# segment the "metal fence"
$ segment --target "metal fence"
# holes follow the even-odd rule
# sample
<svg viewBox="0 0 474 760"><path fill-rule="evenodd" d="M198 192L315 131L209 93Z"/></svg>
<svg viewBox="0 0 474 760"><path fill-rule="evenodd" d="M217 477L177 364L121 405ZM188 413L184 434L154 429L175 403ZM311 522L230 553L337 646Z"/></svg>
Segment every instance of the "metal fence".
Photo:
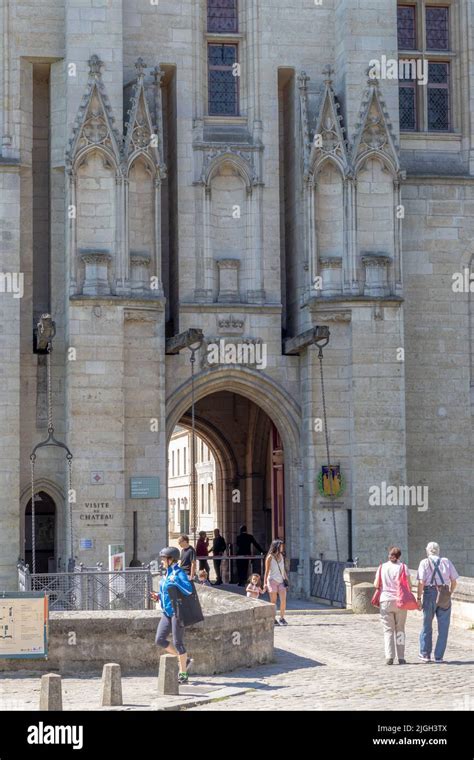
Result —
<svg viewBox="0 0 474 760"><path fill-rule="evenodd" d="M18 565L18 585L20 591L43 591L48 595L50 611L84 610L151 609L152 605L149 594L152 589L152 574L149 567L137 568L129 568L122 571L110 571L80 566L72 572L40 574L31 574L27 565Z"/></svg>
<svg viewBox="0 0 474 760"><path fill-rule="evenodd" d="M321 560L311 560L311 579L310 584L311 592L311 596L330 601L333 604L339 604L345 607L346 603L346 593L343 575L345 569L357 566L355 562L339 562L332 560Z"/></svg>

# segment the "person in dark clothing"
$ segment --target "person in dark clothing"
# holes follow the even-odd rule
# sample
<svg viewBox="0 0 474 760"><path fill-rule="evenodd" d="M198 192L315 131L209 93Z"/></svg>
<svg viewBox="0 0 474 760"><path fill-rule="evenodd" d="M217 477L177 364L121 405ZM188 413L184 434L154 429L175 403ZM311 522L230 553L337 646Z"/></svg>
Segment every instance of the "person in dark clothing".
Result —
<svg viewBox="0 0 474 760"><path fill-rule="evenodd" d="M209 544L209 539L207 536L205 531L200 531L198 540L196 546L196 555L199 557L207 557L209 552L208 550ZM207 559L199 559L199 570L205 570L208 576L210 571L209 566Z"/></svg>
<svg viewBox="0 0 474 760"><path fill-rule="evenodd" d="M256 541L253 535L247 532L247 528L244 524L240 529L237 537L236 546L236 552L237 556L242 555L250 555L252 545L261 555L265 552ZM237 560L238 584L240 586L246 586L248 575L248 567L249 559Z"/></svg>
<svg viewBox="0 0 474 760"><path fill-rule="evenodd" d="M214 585L222 585L221 566L222 560L215 558L223 555L226 550L226 543L224 537L220 535L220 529L214 529L214 537L212 547L212 552L214 569L216 574L216 580Z"/></svg>
<svg viewBox="0 0 474 760"><path fill-rule="evenodd" d="M193 579L195 575L196 565L196 551L189 543L189 537L186 535L181 535L178 539L178 543L181 550L180 557L180 567L183 568L188 576Z"/></svg>

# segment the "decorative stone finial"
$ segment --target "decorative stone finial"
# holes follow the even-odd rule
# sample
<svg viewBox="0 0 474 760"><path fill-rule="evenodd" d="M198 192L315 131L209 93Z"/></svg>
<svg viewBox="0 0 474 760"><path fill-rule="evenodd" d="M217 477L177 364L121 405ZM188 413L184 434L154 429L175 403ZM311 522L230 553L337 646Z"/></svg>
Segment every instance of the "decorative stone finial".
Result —
<svg viewBox="0 0 474 760"><path fill-rule="evenodd" d="M93 54L89 60L89 72L91 76L97 77L101 77L101 68L103 65L103 63L97 54Z"/></svg>
<svg viewBox="0 0 474 760"><path fill-rule="evenodd" d="M139 78L144 76L145 70L147 66L143 59L144 58L139 57L135 63L135 67L137 71L137 75Z"/></svg>
<svg viewBox="0 0 474 760"><path fill-rule="evenodd" d="M158 64L154 69L153 71L156 85L161 85L165 73Z"/></svg>
<svg viewBox="0 0 474 760"><path fill-rule="evenodd" d="M305 89L310 78L306 73L305 71L301 71L298 76L297 78L300 89Z"/></svg>
<svg viewBox="0 0 474 760"><path fill-rule="evenodd" d="M324 74L326 78L325 80L325 84L330 85L332 84L333 78L332 80L333 75L335 72L334 68L329 64L327 64L322 73Z"/></svg>
<svg viewBox="0 0 474 760"><path fill-rule="evenodd" d="M378 78L374 74L374 66L370 66L366 69L367 81L369 85L369 86L373 86L375 87L377 86L379 82Z"/></svg>

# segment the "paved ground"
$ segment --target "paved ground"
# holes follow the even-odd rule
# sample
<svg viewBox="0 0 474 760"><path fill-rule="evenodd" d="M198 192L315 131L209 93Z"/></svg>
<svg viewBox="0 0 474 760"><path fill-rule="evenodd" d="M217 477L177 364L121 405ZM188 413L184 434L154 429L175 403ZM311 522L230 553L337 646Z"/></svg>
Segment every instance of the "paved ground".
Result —
<svg viewBox="0 0 474 760"><path fill-rule="evenodd" d="M399 710L474 710L474 632L451 626L446 663L425 665L417 660L417 641L421 617L420 613L410 613L407 629L407 665L387 667L384 663L382 633L378 615L358 616L342 610L316 609L294 602L288 616L288 628L275 628L275 662L270 665L236 671L230 674L210 677L195 676L189 689L179 697L163 699L155 697L157 680L154 676L123 678L124 709L153 710L164 708L206 710ZM0 709L37 710L39 697L39 678L18 674L14 677L0 677ZM99 709L100 678L63 678L63 709Z"/></svg>

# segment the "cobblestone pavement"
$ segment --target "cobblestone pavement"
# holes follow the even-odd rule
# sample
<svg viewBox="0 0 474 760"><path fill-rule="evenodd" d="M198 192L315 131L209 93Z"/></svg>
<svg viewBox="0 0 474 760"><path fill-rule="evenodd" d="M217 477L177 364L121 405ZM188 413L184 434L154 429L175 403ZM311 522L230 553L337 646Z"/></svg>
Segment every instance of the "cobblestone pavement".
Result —
<svg viewBox="0 0 474 760"><path fill-rule="evenodd" d="M194 695L162 699L156 697L157 676L139 676L122 678L124 707L115 709L139 710L173 706L196 710L425 710L474 710L474 632L451 626L445 664L423 664L417 658L417 646L421 617L419 613L410 613L407 628L407 665L387 667L384 662L382 631L378 615L359 616L340 610L294 611L288 614L288 628L275 627L275 663L212 677L196 676L191 679ZM13 677L0 677L0 709L37 710L39 700L39 678L18 673ZM63 709L99 709L100 678L63 678ZM249 690L225 699L222 687ZM200 697L205 700L206 696L217 700L192 707Z"/></svg>
<svg viewBox="0 0 474 760"><path fill-rule="evenodd" d="M421 613L408 613L406 657L408 665L385 666L382 631L378 615L361 616L341 611L326 612L288 615L288 628L275 628L276 663L249 671L234 672L224 678L215 676L213 682L225 681L230 686L242 685L246 682L254 691L220 702L197 706L195 710L438 710L474 710L474 632L451 626L445 664L425 664L418 660L418 635L421 623Z"/></svg>

